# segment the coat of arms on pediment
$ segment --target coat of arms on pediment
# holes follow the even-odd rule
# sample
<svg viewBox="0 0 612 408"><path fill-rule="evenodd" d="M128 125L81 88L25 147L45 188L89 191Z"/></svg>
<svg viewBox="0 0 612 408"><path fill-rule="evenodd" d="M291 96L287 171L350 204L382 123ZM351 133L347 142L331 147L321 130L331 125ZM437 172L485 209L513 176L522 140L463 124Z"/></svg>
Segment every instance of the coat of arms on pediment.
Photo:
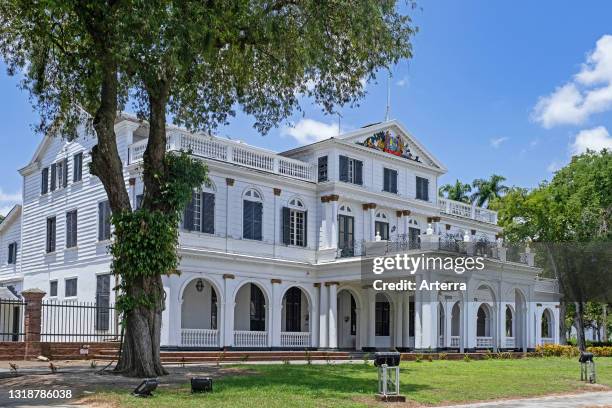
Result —
<svg viewBox="0 0 612 408"><path fill-rule="evenodd" d="M421 158L410 150L410 146L404 141L402 137L388 129L379 131L368 137L362 142L358 142L360 145L378 150L401 157L418 162L421 162Z"/></svg>

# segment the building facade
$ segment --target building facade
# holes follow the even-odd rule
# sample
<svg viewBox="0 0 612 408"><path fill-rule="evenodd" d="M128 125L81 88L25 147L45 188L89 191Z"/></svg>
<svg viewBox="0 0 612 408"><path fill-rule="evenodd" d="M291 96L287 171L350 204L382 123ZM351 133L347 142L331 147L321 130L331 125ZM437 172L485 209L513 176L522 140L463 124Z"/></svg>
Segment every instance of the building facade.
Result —
<svg viewBox="0 0 612 408"><path fill-rule="evenodd" d="M180 274L163 278L167 304L163 313L162 344L168 347L213 349L224 348L319 348L364 350L393 347L401 350L472 349L532 349L538 344L558 341L558 292L555 282L541 278L529 251L512 252L502 247L496 212L438 197L438 179L447 169L396 120L377 124L279 154L239 142L168 127L168 150L184 150L207 162L211 183L194 192L180 229ZM23 180L23 203L12 210L0 226L0 284L15 293L34 287L45 291L47 299L64 303L86 301L104 306L114 303L114 278L111 274L108 246L112 239L108 201L100 181L86 170L96 138L84 135L72 141L45 136L29 164L20 170ZM362 279L361 266L372 247L385 254L399 253L441 255L480 254L484 259L484 269L459 275L438 270L420 270L402 277L413 281L434 280L465 283L466 291L376 291ZM127 187L134 209L139 206L143 191L141 161L147 141L147 125L128 115L121 115L115 127Z"/></svg>

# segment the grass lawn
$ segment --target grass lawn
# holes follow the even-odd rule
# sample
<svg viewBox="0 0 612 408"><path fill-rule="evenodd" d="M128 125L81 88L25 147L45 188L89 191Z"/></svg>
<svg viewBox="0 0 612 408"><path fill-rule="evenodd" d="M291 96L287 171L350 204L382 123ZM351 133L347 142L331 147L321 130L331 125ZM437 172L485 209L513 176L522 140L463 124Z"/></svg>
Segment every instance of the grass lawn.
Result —
<svg viewBox="0 0 612 408"><path fill-rule="evenodd" d="M170 407L174 408L202 406L221 407L257 407L261 408L284 407L363 407L372 405L377 386L375 366L361 364L340 364L336 365L249 365L235 366L246 370L245 374L215 379L213 394L191 395L188 387L159 389L152 398L141 399L130 396L124 391L108 390L96 393L89 401L97 401L120 407ZM519 360L487 360L466 362L462 361L404 362L401 367L401 391L410 400L420 404L433 405L445 402L462 402L514 397L523 397L580 390L586 387L579 380L579 364L575 358L528 358ZM596 360L599 385L612 386L612 358L600 358Z"/></svg>

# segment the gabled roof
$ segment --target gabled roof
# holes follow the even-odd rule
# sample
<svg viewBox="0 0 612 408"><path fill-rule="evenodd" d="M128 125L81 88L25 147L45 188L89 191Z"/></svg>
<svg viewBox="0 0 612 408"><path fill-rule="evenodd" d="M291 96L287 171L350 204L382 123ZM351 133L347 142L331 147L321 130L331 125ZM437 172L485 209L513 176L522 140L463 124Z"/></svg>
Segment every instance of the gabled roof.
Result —
<svg viewBox="0 0 612 408"><path fill-rule="evenodd" d="M389 121L377 123L360 128L347 133L342 134L335 138L330 138L325 140L300 147L281 153L282 155L289 156L302 151L308 150L316 145L332 141L357 145L363 147L361 144L368 138L380 132L391 131L396 136L401 138L403 143L408 147L413 157L419 156L419 161L412 160L409 162L420 164L437 170L442 173L447 171L446 167L430 152L397 120L391 120ZM401 157L375 149L371 150L393 157L411 160Z"/></svg>
<svg viewBox="0 0 612 408"><path fill-rule="evenodd" d="M4 229L8 227L13 221L19 218L21 214L22 207L19 203L12 208L6 216L0 223L0 232Z"/></svg>

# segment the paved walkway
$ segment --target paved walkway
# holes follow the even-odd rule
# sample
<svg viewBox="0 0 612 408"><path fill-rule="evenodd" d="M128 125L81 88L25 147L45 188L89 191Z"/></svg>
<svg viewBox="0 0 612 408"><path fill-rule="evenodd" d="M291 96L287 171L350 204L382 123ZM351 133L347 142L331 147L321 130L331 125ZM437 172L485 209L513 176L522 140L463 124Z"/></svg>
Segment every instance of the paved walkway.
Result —
<svg viewBox="0 0 612 408"><path fill-rule="evenodd" d="M516 400L510 400L494 402L476 403L461 405L448 406L444 408L539 408L568 408L587 407L591 408L598 407L612 407L612 391L607 391L603 392L591 392L579 394L562 395Z"/></svg>

